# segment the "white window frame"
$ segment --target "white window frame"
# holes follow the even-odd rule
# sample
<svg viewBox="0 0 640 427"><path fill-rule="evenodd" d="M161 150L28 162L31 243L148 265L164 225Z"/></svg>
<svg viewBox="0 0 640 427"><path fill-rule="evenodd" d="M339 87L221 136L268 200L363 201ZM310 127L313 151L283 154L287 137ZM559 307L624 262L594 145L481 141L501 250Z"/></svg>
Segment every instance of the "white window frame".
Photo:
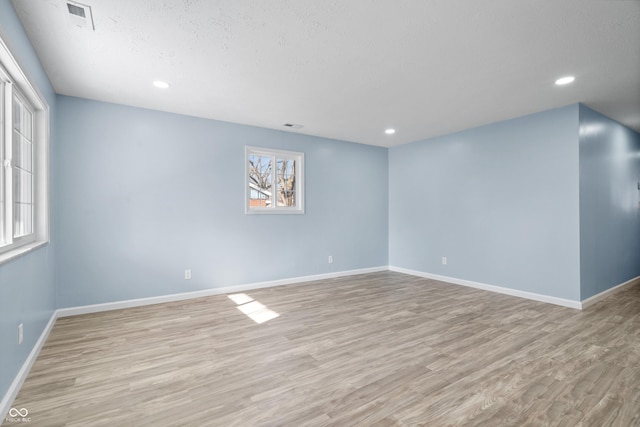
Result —
<svg viewBox="0 0 640 427"><path fill-rule="evenodd" d="M0 214L0 223L3 241L0 241L0 264L48 243L49 237L49 106L14 58L5 42L0 37L0 118L0 195L4 208ZM13 124L12 119L13 99L14 91L32 114L32 197L33 207L32 234L14 238L13 210L14 206L13 185L13 175L14 163L12 157Z"/></svg>
<svg viewBox="0 0 640 427"><path fill-rule="evenodd" d="M245 146L245 214L304 214L304 153L251 146ZM273 160L273 165L277 165L277 159L292 160L296 161L295 176L295 194L296 206L277 206L276 202L267 207L250 207L250 200L251 189L250 184L250 166L249 159L251 155L256 155L266 157L271 157ZM272 188L276 188L276 182L275 173L272 173Z"/></svg>

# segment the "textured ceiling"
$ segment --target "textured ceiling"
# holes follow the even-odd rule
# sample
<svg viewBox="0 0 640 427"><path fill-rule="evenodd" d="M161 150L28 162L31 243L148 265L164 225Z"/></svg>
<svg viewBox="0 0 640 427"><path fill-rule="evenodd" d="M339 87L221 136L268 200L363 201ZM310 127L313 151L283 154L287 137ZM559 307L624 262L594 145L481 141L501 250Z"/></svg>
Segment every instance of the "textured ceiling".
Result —
<svg viewBox="0 0 640 427"><path fill-rule="evenodd" d="M284 123L303 124L303 129L289 131L375 145L391 146L565 105L579 101L635 129L640 131L640 0L170 0L83 0L93 8L95 32L74 26L68 16L65 0L12 0L15 7L57 93L281 130ZM556 78L569 74L576 75L576 83L561 87L553 85ZM158 78L172 84L169 90L158 90L150 84ZM384 135L387 126L398 129L395 135Z"/></svg>

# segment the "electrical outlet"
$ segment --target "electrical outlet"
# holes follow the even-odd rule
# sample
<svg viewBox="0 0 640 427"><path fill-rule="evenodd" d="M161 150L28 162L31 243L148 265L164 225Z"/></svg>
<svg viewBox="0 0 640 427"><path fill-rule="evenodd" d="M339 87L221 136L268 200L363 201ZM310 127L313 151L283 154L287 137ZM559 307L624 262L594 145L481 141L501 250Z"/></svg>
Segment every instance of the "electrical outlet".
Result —
<svg viewBox="0 0 640 427"><path fill-rule="evenodd" d="M442 257L442 265L447 265L447 257Z"/></svg>
<svg viewBox="0 0 640 427"><path fill-rule="evenodd" d="M18 326L18 335L17 333L18 344L22 344L23 340L23 323L20 323Z"/></svg>
<svg viewBox="0 0 640 427"><path fill-rule="evenodd" d="M328 263L331 264L333 263L333 256L329 255L328 258Z"/></svg>
<svg viewBox="0 0 640 427"><path fill-rule="evenodd" d="M192 274L191 269L186 269L184 272L184 276L185 280L190 280L192 278Z"/></svg>

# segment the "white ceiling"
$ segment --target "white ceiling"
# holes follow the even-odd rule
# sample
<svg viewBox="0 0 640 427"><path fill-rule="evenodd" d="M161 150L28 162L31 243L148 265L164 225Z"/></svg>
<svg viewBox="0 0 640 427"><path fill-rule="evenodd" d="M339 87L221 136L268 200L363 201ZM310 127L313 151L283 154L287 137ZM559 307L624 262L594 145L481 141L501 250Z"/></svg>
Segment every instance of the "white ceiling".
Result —
<svg viewBox="0 0 640 427"><path fill-rule="evenodd" d="M582 102L640 132L640 0L176 0L82 0L93 9L95 32L72 25L64 0L16 0L12 1L57 93L287 131L283 123L303 124L305 128L289 131L387 147L578 102ZM577 76L574 84L561 87L553 85L556 78L569 74ZM151 83L158 78L172 84L168 90L155 89ZM384 135L387 126L397 128L395 136Z"/></svg>

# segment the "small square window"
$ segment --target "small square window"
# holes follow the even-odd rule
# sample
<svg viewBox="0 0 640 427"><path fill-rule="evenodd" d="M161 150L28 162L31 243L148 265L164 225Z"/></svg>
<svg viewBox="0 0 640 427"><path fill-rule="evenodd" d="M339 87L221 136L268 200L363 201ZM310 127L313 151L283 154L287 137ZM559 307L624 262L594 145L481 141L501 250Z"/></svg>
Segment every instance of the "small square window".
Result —
<svg viewBox="0 0 640 427"><path fill-rule="evenodd" d="M245 176L246 182L245 186L246 192L246 213L304 213L303 200L304 153L285 151L254 147L246 147L245 151L246 171Z"/></svg>

